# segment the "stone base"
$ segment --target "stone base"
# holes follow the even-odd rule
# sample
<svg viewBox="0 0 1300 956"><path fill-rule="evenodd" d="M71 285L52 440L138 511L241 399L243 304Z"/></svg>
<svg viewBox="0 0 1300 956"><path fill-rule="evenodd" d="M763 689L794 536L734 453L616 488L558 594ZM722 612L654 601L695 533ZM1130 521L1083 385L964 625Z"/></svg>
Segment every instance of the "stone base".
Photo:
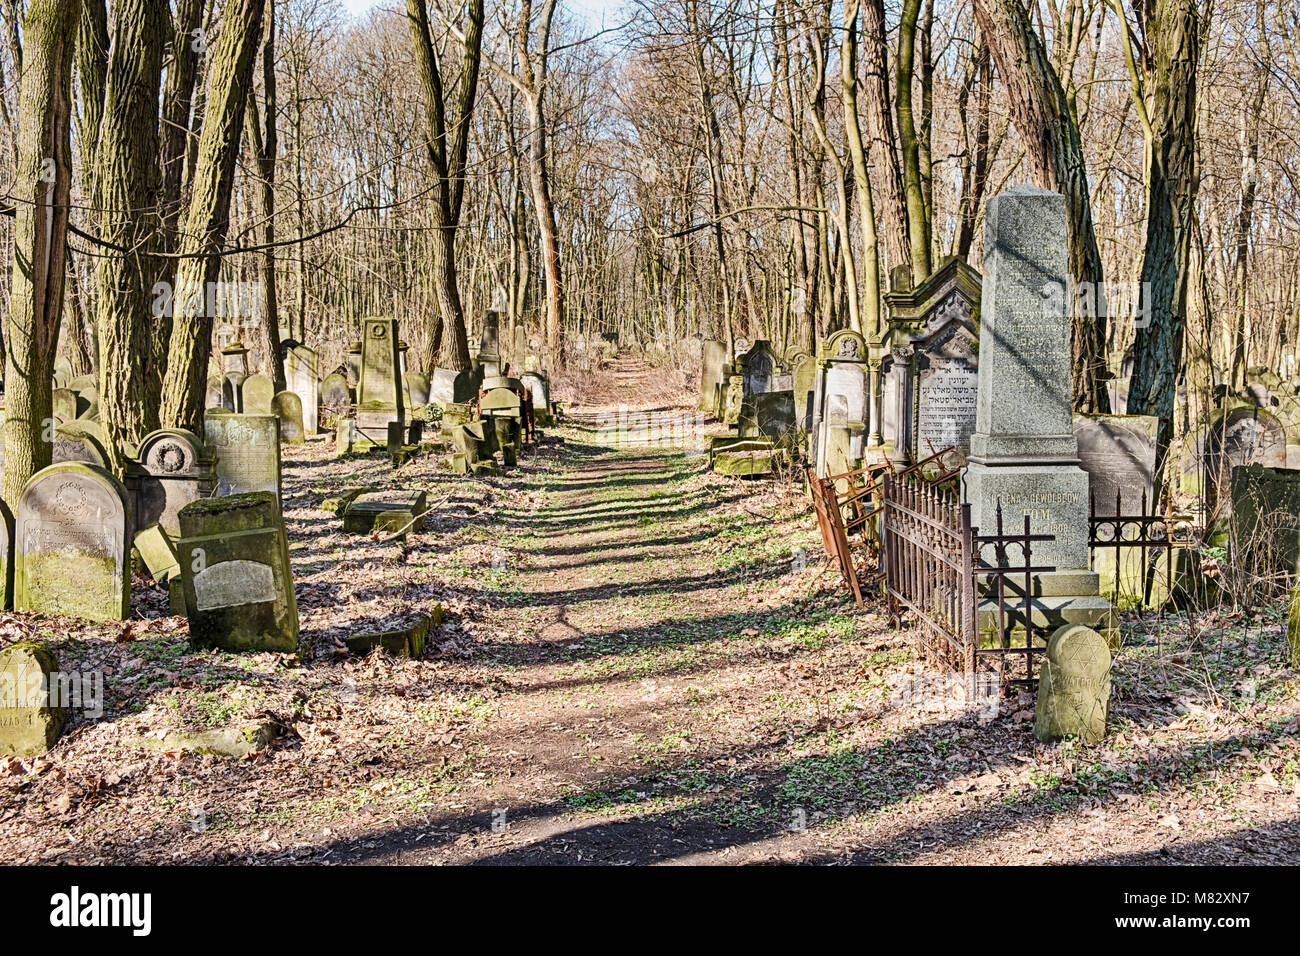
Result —
<svg viewBox="0 0 1300 956"><path fill-rule="evenodd" d="M1106 599L1096 595L1040 595L1033 597L1030 610L1037 646L1045 646L1047 637L1062 626L1078 624L1088 627L1102 635L1111 646L1118 646L1119 638L1117 611ZM978 604L976 621L980 648L992 648L1000 646L998 638L998 606L995 600L984 599ZM1013 594L1008 587L1006 599L1006 624L1011 646L1024 646L1025 607L1022 594Z"/></svg>
<svg viewBox="0 0 1300 956"><path fill-rule="evenodd" d="M963 475L964 499L971 505L971 521L979 535L990 536L997 533L997 509L1000 502L1002 511L1002 534L1007 535L1023 534L1028 513L1030 534L1054 535L1053 541L1034 542L1030 547L1034 566L1052 566L1058 569L1084 568L1088 566L1089 479L1087 473L1076 465L1060 464L1040 465L989 463L972 459ZM1011 547L1012 560L1019 560L1020 548Z"/></svg>

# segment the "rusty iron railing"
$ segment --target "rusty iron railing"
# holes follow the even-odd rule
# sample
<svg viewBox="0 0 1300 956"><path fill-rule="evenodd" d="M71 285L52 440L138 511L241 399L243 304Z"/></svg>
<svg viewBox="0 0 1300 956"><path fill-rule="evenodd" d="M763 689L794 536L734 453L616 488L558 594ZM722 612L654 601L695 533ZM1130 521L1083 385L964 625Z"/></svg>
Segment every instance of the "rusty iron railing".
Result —
<svg viewBox="0 0 1300 956"><path fill-rule="evenodd" d="M843 520L833 480L817 478L814 468L809 467L807 474L823 544L828 556L846 582L858 606L863 606L863 597L857 569Z"/></svg>
<svg viewBox="0 0 1300 956"><path fill-rule="evenodd" d="M1055 535L1031 533L1029 514L1024 515L1023 532L1017 535L1004 531L1001 500L995 507L995 534L981 535L976 528L972 535L975 557L973 569L978 589L993 606L988 609L997 626L980 634L988 633L989 641L977 640L979 662L998 673L1003 684L1009 686L1021 685L1037 688L1036 658L1045 652L1048 635L1044 626L1041 636L1034 618L1033 591L1034 574L1055 572L1055 565L1034 565L1033 544L1054 541ZM1021 576L1021 603L1019 607L1008 601L1008 581ZM1017 657L1022 658L1024 677L1017 677L1010 665ZM1014 632L1017 624L1023 628L1023 641L1014 642ZM1014 560L1011 548L1019 549L1019 561ZM992 549L992 561L985 560L986 549Z"/></svg>
<svg viewBox="0 0 1300 956"><path fill-rule="evenodd" d="M1151 512L1145 490L1141 495L1140 507L1137 513L1125 513L1122 492L1117 488L1113 514L1098 514L1096 495L1090 495L1089 525L1090 556L1095 570L1100 555L1108 552L1112 554L1114 575L1109 598L1112 604L1119 605L1125 576L1124 552L1136 549L1138 553L1138 568L1141 574L1141 593L1136 610L1140 613L1152 604L1152 595L1159 563L1163 561L1165 574L1164 582L1171 597L1176 589L1175 572L1175 551L1194 547L1197 536L1189 516L1180 516L1168 511L1163 516ZM1163 615L1165 600L1157 602L1157 611Z"/></svg>

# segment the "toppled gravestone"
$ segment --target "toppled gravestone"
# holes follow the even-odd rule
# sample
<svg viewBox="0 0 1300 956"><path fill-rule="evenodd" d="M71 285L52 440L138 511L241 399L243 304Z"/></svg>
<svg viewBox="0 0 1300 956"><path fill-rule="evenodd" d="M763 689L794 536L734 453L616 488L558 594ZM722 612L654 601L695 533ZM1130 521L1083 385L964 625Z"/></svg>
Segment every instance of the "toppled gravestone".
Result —
<svg viewBox="0 0 1300 956"><path fill-rule="evenodd" d="M403 541L407 532L421 530L427 509L425 491L385 490L365 492L354 497L342 510L344 532L356 534L379 533L396 536Z"/></svg>
<svg viewBox="0 0 1300 956"><path fill-rule="evenodd" d="M19 756L33 756L46 751L55 743L68 717L65 702L51 699L51 688L61 686L50 678L58 672L57 658L47 646L37 641L23 641L10 645L0 652L0 754Z"/></svg>
<svg viewBox="0 0 1300 956"><path fill-rule="evenodd" d="M275 495L269 492L255 492L196 501L180 510L181 537L178 548L191 643L200 647L216 647L232 651L255 650L290 652L296 650L299 623L285 531Z"/></svg>
<svg viewBox="0 0 1300 956"><path fill-rule="evenodd" d="M1046 742L1074 736L1084 743L1096 743L1104 738L1111 683L1111 655L1106 639L1094 630L1082 625L1066 625L1057 629L1049 640L1040 677L1034 722L1035 737Z"/></svg>

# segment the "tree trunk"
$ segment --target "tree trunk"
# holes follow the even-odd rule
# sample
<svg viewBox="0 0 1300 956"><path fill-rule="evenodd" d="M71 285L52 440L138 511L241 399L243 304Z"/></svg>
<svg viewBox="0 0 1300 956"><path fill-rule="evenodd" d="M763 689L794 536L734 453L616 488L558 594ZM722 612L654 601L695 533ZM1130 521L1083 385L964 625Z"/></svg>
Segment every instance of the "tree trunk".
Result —
<svg viewBox="0 0 1300 956"><path fill-rule="evenodd" d="M1196 0L1157 0L1151 5L1146 33L1155 92L1151 113L1152 145L1147 233L1141 276L1144 324L1140 323L1135 336L1135 361L1126 410L1130 413L1159 416L1157 480L1163 472L1164 460L1172 438L1174 402L1186 331L1186 302L1194 206L1197 188L1195 131L1197 90L1196 79L1202 40L1202 26Z"/></svg>
<svg viewBox="0 0 1300 956"><path fill-rule="evenodd" d="M1073 399L1076 410L1109 412L1105 361L1106 315L1102 305L1103 270L1092 218L1087 171L1077 121L1070 109L1066 93L1020 0L974 0L976 16L1004 86L1032 174L1039 185L1060 192L1066 197L1070 224L1069 265L1076 284L1072 333ZM1080 290L1090 290L1092 294L1078 295Z"/></svg>
<svg viewBox="0 0 1300 956"><path fill-rule="evenodd" d="M227 231L234 167L239 152L245 105L261 31L264 0L231 0L211 63L204 108L204 120L195 159L192 191L173 293L173 324L169 361L162 389L162 421L169 426L186 428L202 434L204 396L211 345L212 318L205 306L206 287L217 280Z"/></svg>
<svg viewBox="0 0 1300 956"><path fill-rule="evenodd" d="M246 117L249 150L253 157L258 181L255 186L262 223L261 242L266 248L261 252L259 273L261 278L263 337L267 351L267 360L276 393L287 389L287 381L279 331L279 315L274 253L275 177L278 146L276 126L275 33L274 0L266 0L266 17L265 38L262 45L263 89L265 108L265 129L264 133L254 90L250 86Z"/></svg>
<svg viewBox="0 0 1300 956"><path fill-rule="evenodd" d="M923 0L903 0L899 29L898 56L896 66L896 102L898 125L902 151L905 204L908 226L913 286L927 277L931 271L929 213L925 204L921 166L921 144L916 125L912 93L917 26Z"/></svg>
<svg viewBox="0 0 1300 956"><path fill-rule="evenodd" d="M72 173L70 160L71 70L80 0L31 0L23 24L25 48L20 84L17 159L12 193L15 209L13 262L6 347L3 500L14 512L24 483L38 470L49 465L52 458L52 371L60 320L65 276L65 244Z"/></svg>
<svg viewBox="0 0 1300 956"><path fill-rule="evenodd" d="M96 318L99 342L99 397L102 425L113 472L124 479L130 451L145 435L158 413L148 414L144 370L149 354L152 289L150 259L158 234L158 98L168 14L165 0L117 0L114 5L104 110L97 153L97 173L102 239L133 252L102 257L99 264Z"/></svg>

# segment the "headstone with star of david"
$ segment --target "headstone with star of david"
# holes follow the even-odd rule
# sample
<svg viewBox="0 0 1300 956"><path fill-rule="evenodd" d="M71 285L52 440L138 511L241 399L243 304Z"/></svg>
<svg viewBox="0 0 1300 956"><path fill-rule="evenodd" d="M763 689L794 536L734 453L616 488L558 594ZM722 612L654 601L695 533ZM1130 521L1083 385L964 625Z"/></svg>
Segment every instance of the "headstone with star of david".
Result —
<svg viewBox="0 0 1300 956"><path fill-rule="evenodd" d="M1040 676L1033 731L1038 739L1047 742L1073 737L1084 743L1097 743L1104 737L1111 684L1111 654L1106 640L1094 630L1082 625L1067 625L1057 629L1049 640Z"/></svg>

